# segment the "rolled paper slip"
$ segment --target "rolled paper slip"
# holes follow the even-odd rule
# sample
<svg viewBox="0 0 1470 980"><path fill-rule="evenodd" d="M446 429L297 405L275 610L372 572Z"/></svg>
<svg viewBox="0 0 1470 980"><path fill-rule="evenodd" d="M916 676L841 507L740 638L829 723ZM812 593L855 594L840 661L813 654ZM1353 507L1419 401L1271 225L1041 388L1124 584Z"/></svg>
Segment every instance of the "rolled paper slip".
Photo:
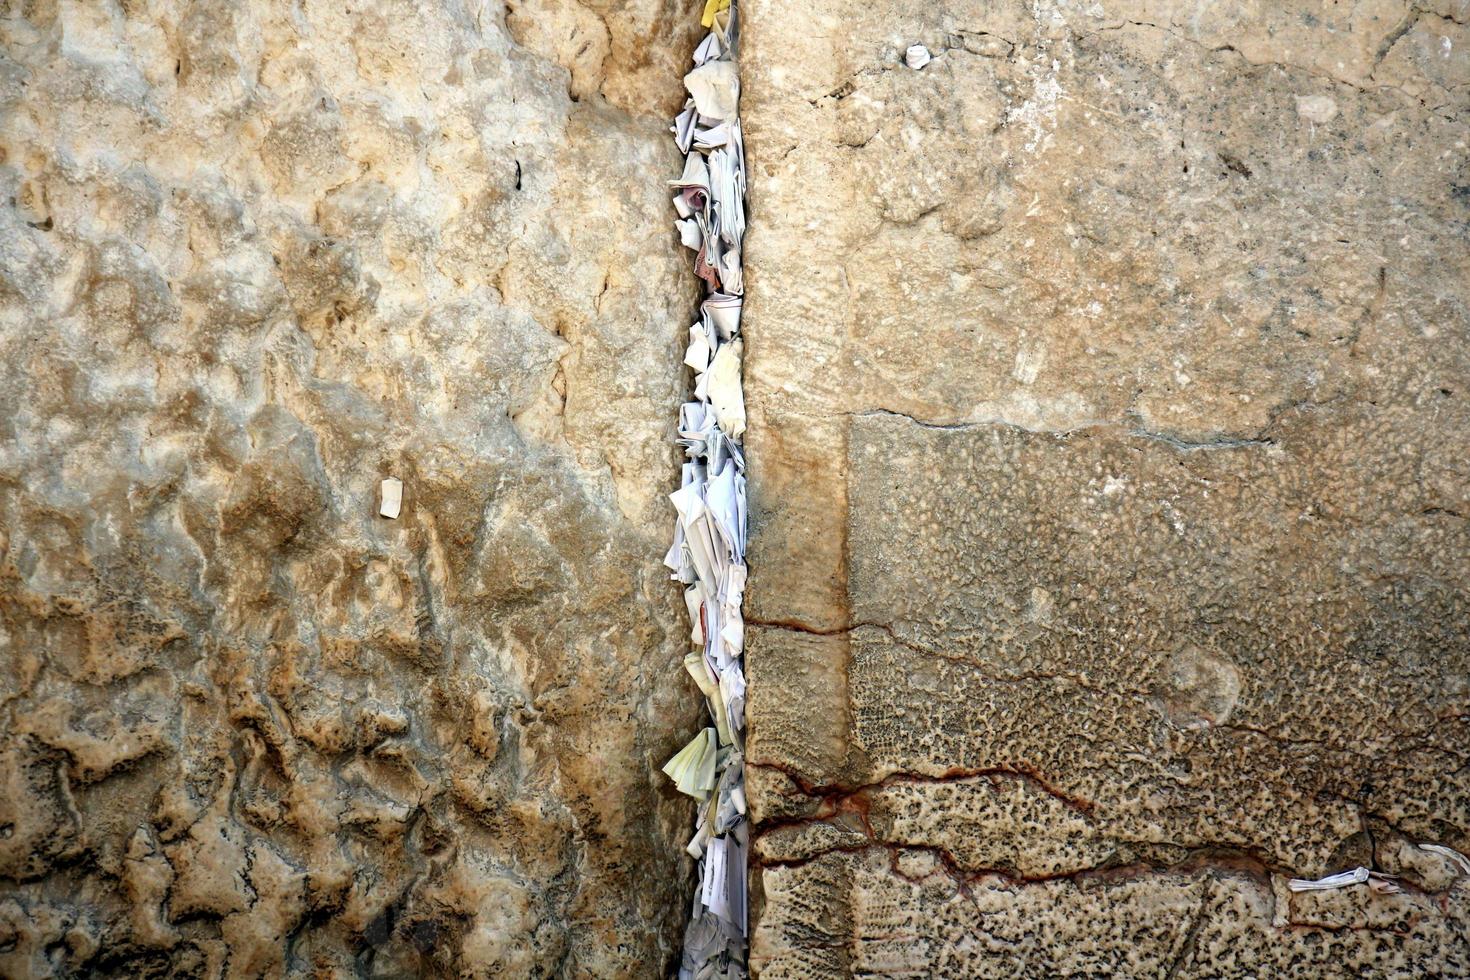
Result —
<svg viewBox="0 0 1470 980"><path fill-rule="evenodd" d="M696 323L689 328L689 341L683 363L697 372L702 372L708 369L712 354L710 345L704 327L702 323Z"/></svg>
<svg viewBox="0 0 1470 980"><path fill-rule="evenodd" d="M693 250L700 250L704 244L704 233L696 219L691 218L676 222L676 228L683 246Z"/></svg>
<svg viewBox="0 0 1470 980"><path fill-rule="evenodd" d="M731 252L727 251L721 258L716 270L724 290L737 293L743 292L743 273L739 258L738 252Z"/></svg>
<svg viewBox="0 0 1470 980"><path fill-rule="evenodd" d="M686 608L690 618L691 628L690 641L692 645L702 648L705 644L703 613L703 600L697 588L689 587L684 590ZM686 657L686 668L688 663L688 657ZM692 654L698 656L702 654Z"/></svg>
<svg viewBox="0 0 1470 980"><path fill-rule="evenodd" d="M1314 880L1290 879L1287 885L1292 892L1299 892L1319 890L1330 890L1364 883L1368 881L1371 873L1368 868L1360 866L1356 868Z"/></svg>
<svg viewBox="0 0 1470 980"><path fill-rule="evenodd" d="M684 662L685 668L709 702L711 712L716 724L719 745L729 745L733 741L728 723L728 713L718 681L712 677L703 653L696 651L686 655Z"/></svg>
<svg viewBox="0 0 1470 980"><path fill-rule="evenodd" d="M382 480L380 487L380 516L394 520L399 517L401 509L403 484L399 479L389 477Z"/></svg>
<svg viewBox="0 0 1470 980"><path fill-rule="evenodd" d="M705 846L712 835L710 829L702 823L698 828L695 835L686 847L686 851L692 857L699 860L703 855Z"/></svg>
<svg viewBox="0 0 1470 980"><path fill-rule="evenodd" d="M914 70L920 70L932 61L932 56L926 47L921 44L916 44L909 47L906 51L904 60L907 66Z"/></svg>

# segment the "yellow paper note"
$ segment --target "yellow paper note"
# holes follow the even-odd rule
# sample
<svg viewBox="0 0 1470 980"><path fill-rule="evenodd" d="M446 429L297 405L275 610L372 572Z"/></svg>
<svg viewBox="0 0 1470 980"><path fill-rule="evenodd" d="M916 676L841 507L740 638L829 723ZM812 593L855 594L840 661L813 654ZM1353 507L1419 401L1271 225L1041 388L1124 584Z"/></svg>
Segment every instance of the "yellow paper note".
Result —
<svg viewBox="0 0 1470 980"><path fill-rule="evenodd" d="M717 15L729 9L731 0L707 0L701 22L702 26L708 29L714 27Z"/></svg>

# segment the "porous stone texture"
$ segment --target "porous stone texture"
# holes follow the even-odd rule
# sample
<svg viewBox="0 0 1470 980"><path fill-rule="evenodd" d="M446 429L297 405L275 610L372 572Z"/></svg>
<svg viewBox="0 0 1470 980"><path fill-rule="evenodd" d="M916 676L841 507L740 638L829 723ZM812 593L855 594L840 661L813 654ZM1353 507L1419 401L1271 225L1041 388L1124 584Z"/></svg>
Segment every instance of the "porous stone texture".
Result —
<svg viewBox="0 0 1470 980"><path fill-rule="evenodd" d="M689 863L678 845L690 814L656 769L695 729L680 600L661 567L676 458L668 443L682 386L679 339L697 297L669 221L665 181L680 164L665 130L698 21L673 0L616 4L275 0L16 0L0 3L0 976L163 977L653 976L674 962L688 899ZM377 517L378 481L391 474L405 483L401 518Z"/></svg>
<svg viewBox="0 0 1470 980"><path fill-rule="evenodd" d="M1470 881L1423 842L1470 850L1470 474L1463 449L1470 434L1470 36L1464 4L1067 2L744 2L743 109L750 159L746 384L753 499L748 601L749 777L757 864L751 967L762 976L1452 976L1470 974ZM1400 875L1401 892L1290 893L1285 882L1364 865ZM905 67L902 52L917 42L935 56L921 71Z"/></svg>

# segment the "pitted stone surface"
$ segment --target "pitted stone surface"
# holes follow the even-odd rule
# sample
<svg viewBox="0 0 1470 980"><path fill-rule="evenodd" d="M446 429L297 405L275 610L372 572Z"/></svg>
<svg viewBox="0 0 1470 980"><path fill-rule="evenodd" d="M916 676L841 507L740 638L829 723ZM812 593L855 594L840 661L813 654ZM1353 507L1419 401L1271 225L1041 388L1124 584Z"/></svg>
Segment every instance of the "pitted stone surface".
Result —
<svg viewBox="0 0 1470 980"><path fill-rule="evenodd" d="M0 917L0 976L646 976L676 955L690 872L676 844L689 815L655 770L695 725L682 677L682 607L658 566L673 456L666 431L682 393L676 330L695 300L667 218L663 180L679 167L662 122L698 23L666 3L630 3L604 17L568 4L208 2L0 3ZM405 482L402 518L377 518L378 481L391 474ZM598 60L588 69L574 27L585 21Z"/></svg>
<svg viewBox="0 0 1470 980"><path fill-rule="evenodd" d="M1455 975L1470 965L1470 882L1413 842L1470 847L1470 599L1470 484L1464 469L1470 317L1470 155L1462 10L1402 3L1209 7L1155 2L788 5L746 4L744 111L751 155L747 390L754 500L750 590L750 780L763 901L752 940L752 967L766 976L1026 976L1075 974L1153 976ZM1365 864L1403 875L1403 894L1290 895L1284 881ZM936 57L916 71L901 56L918 42Z"/></svg>
<svg viewBox="0 0 1470 980"><path fill-rule="evenodd" d="M1229 977L1419 976L1426 962L1441 965L1446 976L1462 974L1470 963L1464 939L1470 924L1463 901L1442 910L1434 896L1418 894L1374 895L1367 891L1296 895L1248 869L1180 866L1166 872L1130 866L1076 878L1023 883L995 875L958 876L928 852L907 850L891 853L877 849L854 853L829 853L807 864L765 871L768 904L762 931L785 936L791 945L762 971L766 976L1001 977L1026 978L1038 976Z"/></svg>

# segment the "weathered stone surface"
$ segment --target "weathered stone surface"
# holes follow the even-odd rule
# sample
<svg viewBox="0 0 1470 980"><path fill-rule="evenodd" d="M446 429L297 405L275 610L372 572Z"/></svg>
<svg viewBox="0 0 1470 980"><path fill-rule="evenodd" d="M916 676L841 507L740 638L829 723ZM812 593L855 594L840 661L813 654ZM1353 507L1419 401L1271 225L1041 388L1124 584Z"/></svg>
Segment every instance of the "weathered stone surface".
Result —
<svg viewBox="0 0 1470 980"><path fill-rule="evenodd" d="M0 975L27 976L647 976L675 955L687 900L688 862L676 847L689 814L655 770L695 725L683 672L682 606L656 563L666 544L664 491L675 468L668 438L682 383L676 338L694 299L661 182L679 166L663 120L697 24L668 2L633 2L601 16L571 4L357 2L30 2L0 3L0 893ZM378 482L390 474L405 481L403 517L377 518ZM590 68L567 24L581 18L598 35Z"/></svg>
<svg viewBox="0 0 1470 980"><path fill-rule="evenodd" d="M787 4L746 3L743 101L753 187L747 249L747 392L754 500L750 590L750 780L763 904L753 934L752 965L765 976L1189 976L1458 975L1470 970L1470 882L1413 842L1470 846L1470 524L1465 376L1470 368L1470 132L1464 113L1470 50L1458 6L1116 3ZM1403 894L1290 895L1284 881L1364 864L1403 874ZM937 56L919 72L901 62L914 42Z"/></svg>

